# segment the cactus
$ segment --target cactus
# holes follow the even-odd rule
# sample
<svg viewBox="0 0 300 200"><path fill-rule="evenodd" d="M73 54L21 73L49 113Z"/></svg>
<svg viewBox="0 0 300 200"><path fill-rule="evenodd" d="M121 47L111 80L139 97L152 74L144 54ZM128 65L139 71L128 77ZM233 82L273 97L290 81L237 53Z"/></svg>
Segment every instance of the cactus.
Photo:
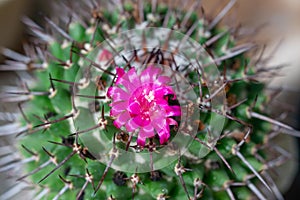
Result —
<svg viewBox="0 0 300 200"><path fill-rule="evenodd" d="M51 18L44 17L45 26L40 26L28 18L23 19L30 32L30 40L24 45L25 55L3 48L2 53L9 59L0 67L0 71L18 71L20 82L14 87L2 87L1 102L18 106L19 113L16 121L8 125L2 125L0 131L8 135L16 135L19 150L24 158L20 165L24 175L17 177L19 182L26 181L36 189L35 199L230 199L284 199L279 190L272 180L269 172L286 161L288 157L285 151L273 144L272 139L281 132L298 135L294 128L277 121L269 116L267 106L271 96L265 90L265 84L259 80L277 71L257 69L257 64L264 61L246 52L262 49L262 45L251 42L240 44L233 30L218 24L235 2L231 0L216 18L208 20L199 12L201 4L197 1L186 10L171 7L164 3L140 1L136 3L131 1L105 6L93 0L89 1L55 2L55 8L59 16ZM34 81L27 83L25 73L33 75ZM1 171L14 170L9 163L2 167Z"/></svg>

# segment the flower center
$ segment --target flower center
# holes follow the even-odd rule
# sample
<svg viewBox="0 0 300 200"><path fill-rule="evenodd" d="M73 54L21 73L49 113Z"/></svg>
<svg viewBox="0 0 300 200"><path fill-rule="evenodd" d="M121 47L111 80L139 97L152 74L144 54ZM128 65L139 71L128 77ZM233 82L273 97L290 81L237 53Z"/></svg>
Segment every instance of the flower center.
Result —
<svg viewBox="0 0 300 200"><path fill-rule="evenodd" d="M136 123L140 126L144 126L148 125L155 114L160 109L156 102L155 95L155 89L157 88L154 88L152 83L149 83L138 88L133 92L129 100L129 105L133 105L129 111L130 116L134 119L135 123Z"/></svg>
<svg viewBox="0 0 300 200"><path fill-rule="evenodd" d="M150 94L145 94L145 97L149 103L153 101L154 99L154 91L151 90L149 93Z"/></svg>

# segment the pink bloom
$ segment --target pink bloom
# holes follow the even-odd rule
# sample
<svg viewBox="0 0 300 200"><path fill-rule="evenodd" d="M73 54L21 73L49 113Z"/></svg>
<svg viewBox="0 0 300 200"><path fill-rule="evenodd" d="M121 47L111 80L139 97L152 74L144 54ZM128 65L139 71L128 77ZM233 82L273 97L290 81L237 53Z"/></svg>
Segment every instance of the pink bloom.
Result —
<svg viewBox="0 0 300 200"><path fill-rule="evenodd" d="M111 52L106 49L103 49L101 53L100 54L99 52L98 59L99 62L106 61L110 60L113 56Z"/></svg>
<svg viewBox="0 0 300 200"><path fill-rule="evenodd" d="M128 132L132 132L136 130L139 130L137 141L137 145L144 146L147 138L153 138L157 132L160 139L160 144L163 144L167 142L170 136L170 125L178 125L176 121L172 117L181 115L180 106L169 106L168 99L169 95L174 96L171 98L176 99L176 95L171 87L167 85L171 80L169 77L160 75L162 71L161 69L153 66L149 66L138 76L134 67L130 69L127 73L121 68L116 68L117 74L116 85L109 88L108 91L108 96L112 99L110 115L115 118L114 125L118 128L125 127Z"/></svg>

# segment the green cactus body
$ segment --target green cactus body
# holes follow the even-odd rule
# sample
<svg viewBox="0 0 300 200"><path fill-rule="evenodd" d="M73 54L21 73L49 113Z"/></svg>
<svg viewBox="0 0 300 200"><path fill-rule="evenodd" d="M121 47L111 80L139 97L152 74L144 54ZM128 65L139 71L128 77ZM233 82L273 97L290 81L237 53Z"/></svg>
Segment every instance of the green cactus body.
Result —
<svg viewBox="0 0 300 200"><path fill-rule="evenodd" d="M23 126L27 126L27 130L19 133L19 149L25 159L32 157L36 158L22 167L26 178L36 185L37 195L41 195L41 199L160 199L250 199L254 196L263 199L267 197L281 199L275 188L269 186L261 174L268 173L267 146L270 141L267 136L272 130L270 123L252 116L251 112L264 113L267 96L264 92L264 84L255 81L255 67L245 53L254 46L239 46L228 29L215 26L208 30L210 22L199 15L195 10L185 11L178 9L172 9L162 3L157 4L146 3L138 5L128 2L108 10L103 7L93 6L88 3L75 2L74 7L80 9L80 5L93 11L87 16L82 14L82 19L73 18L66 28L57 28L52 21L46 20L55 34L44 32L34 28L32 22L25 20L40 43L32 47L36 54L30 55L33 63L42 64L42 68L32 71L36 81L30 89L27 101L19 103L24 115L20 119ZM188 67L182 71L193 86L193 91L201 101L198 106L200 114L199 118L187 122L197 125L198 129L187 148L178 161L173 162L163 168L145 173L120 172L107 163L98 162L94 152L101 147L84 146L86 143L95 139L87 134L95 131L100 135L105 135L110 142L116 141L111 147L111 151L106 160L120 159L124 154L113 151L114 145L124 150L129 136L113 125L113 118L109 116L111 100L106 96L107 89L114 83L115 65L110 62L113 58L110 51L104 52L100 59L106 70L99 70L99 66L83 67L86 61L93 49L107 38L128 30L147 27L163 27L181 32L205 47L214 58L220 72L220 78L215 80L222 83L210 85L206 78L208 71L200 74ZM202 100L209 99L211 94L209 87L222 87L227 101L217 107L220 112L213 111L209 104L215 97L207 101ZM224 122L224 127L217 137L208 137L210 125ZM267 194L263 194L256 185L260 183L264 184ZM125 61L127 66L118 66L124 68L133 66L134 59ZM62 21L74 11L63 14L58 18ZM75 106L74 101L75 97L82 104ZM212 38L217 35L222 35L210 44ZM176 130L171 130L171 139L176 134ZM95 115L100 122L95 125ZM146 59L137 55L136 60ZM36 55L39 49L43 55ZM162 57L161 63L168 63ZM99 77L93 75L101 71ZM76 16L81 17L81 11ZM47 193L41 193L47 188ZM208 61L202 60L204 65ZM41 94L35 95L40 90ZM207 70L211 64L207 64Z"/></svg>

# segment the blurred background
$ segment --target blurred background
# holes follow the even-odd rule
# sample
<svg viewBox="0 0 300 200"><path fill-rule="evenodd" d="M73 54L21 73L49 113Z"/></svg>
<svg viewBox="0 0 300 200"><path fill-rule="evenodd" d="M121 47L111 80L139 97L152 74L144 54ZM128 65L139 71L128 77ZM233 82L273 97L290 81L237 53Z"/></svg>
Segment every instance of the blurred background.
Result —
<svg viewBox="0 0 300 200"><path fill-rule="evenodd" d="M232 10L229 17L224 18L223 23L234 23L243 25L243 23L252 24L267 18L268 23L271 23L273 28L258 34L257 40L265 42L271 40L272 44L267 51L273 52L274 48L280 43L269 65L274 66L280 63L290 63L289 67L285 68L280 72L284 75L275 78L269 83L271 88L283 88L283 93L277 97L273 104L275 114L278 106L284 106L290 111L287 116L283 119L286 123L300 130L300 46L300 16L300 0L240 0ZM41 12L47 15L51 13L47 1L33 0L0 0L0 47L6 47L14 50L20 52L22 51L22 42L26 39L24 26L21 21L22 16L28 16L39 22ZM291 162L284 166L279 174L282 175L279 179L279 185L285 192L284 196L288 199L295 199L299 193L300 183L300 173L298 172L299 162L298 156L299 148L299 139L295 139L288 137L284 137L280 142L290 151L292 152L294 157ZM203 0L205 12L213 16L217 14L228 1L226 0ZM0 194L8 190L15 182L7 180L8 174L0 174L1 185ZM13 74L5 72L0 72L0 85L14 81ZM0 136L0 149L4 151L1 147L10 146L13 148L14 138ZM0 54L0 63L4 60ZM177 1L178 5L182 1ZM2 110L4 105L0 105ZM1 157L3 152L0 152ZM30 188L26 191L30 191Z"/></svg>

